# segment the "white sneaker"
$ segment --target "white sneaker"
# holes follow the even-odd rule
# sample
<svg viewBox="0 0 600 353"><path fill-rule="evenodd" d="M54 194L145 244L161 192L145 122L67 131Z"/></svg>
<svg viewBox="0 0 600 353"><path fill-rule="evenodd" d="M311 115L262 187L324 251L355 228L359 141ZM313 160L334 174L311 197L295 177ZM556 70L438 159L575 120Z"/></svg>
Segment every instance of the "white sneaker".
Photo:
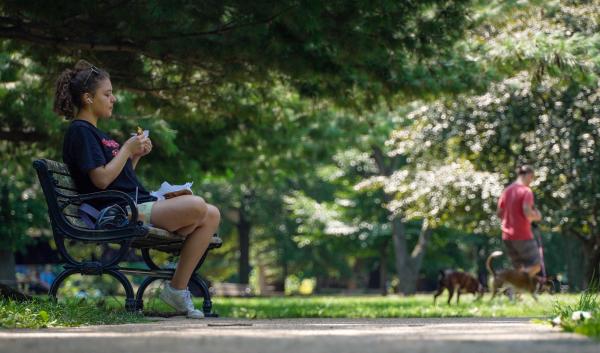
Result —
<svg viewBox="0 0 600 353"><path fill-rule="evenodd" d="M171 287L169 283L165 283L164 287L159 295L160 299L178 311L186 312L188 318L196 319L200 319L204 318L204 314L202 311L195 309L192 301L190 292L188 289L178 290Z"/></svg>

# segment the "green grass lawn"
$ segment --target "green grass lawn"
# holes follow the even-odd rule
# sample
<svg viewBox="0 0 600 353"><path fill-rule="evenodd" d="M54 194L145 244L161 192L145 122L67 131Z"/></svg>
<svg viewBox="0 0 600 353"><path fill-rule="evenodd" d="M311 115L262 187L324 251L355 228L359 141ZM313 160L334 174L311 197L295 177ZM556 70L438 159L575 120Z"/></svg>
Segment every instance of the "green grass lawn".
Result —
<svg viewBox="0 0 600 353"><path fill-rule="evenodd" d="M286 318L386 318L409 317L531 317L543 319L549 318L556 313L557 303L563 306L575 306L578 300L579 295L541 295L536 303L529 295L523 295L521 301L511 302L506 297L498 298L491 303L488 296L476 302L471 295L462 296L460 305L447 305L443 297L434 306L432 295L418 295L410 297L392 296L355 296L351 297L333 296L231 298L214 298L214 309L221 317L259 319ZM99 302L74 300L64 303L54 303L44 298L37 298L34 302L26 303L5 302L0 301L0 326L5 328L24 327L36 328L58 326L72 326L134 322L142 322L148 319L141 315L128 313L123 310L122 298L112 298ZM163 302L151 299L145 301L146 307L150 312L173 312ZM202 301L196 298L196 306L201 307Z"/></svg>
<svg viewBox="0 0 600 353"><path fill-rule="evenodd" d="M35 328L58 327L72 327L90 325L117 324L147 321L141 313L130 313L125 311L122 304L118 305L108 304L107 301L88 301L76 299L69 300L68 302L54 302L44 296L36 298L29 302L20 303L12 301L6 301L0 300L0 328Z"/></svg>
<svg viewBox="0 0 600 353"><path fill-rule="evenodd" d="M521 300L513 303L506 298L500 298L490 302L487 297L479 301L474 301L473 296L462 296L460 305L447 305L444 299L440 300L434 306L432 295L418 295L410 297L390 296L386 297L376 296L342 297L284 297L262 298L215 298L214 303L214 310L224 317L259 319L274 318L312 318L316 317L337 318L384 318L407 317L527 317L546 318L552 315L554 311L555 303L559 302L571 305L577 301L577 295L541 295L538 302L534 301L531 296L523 296Z"/></svg>

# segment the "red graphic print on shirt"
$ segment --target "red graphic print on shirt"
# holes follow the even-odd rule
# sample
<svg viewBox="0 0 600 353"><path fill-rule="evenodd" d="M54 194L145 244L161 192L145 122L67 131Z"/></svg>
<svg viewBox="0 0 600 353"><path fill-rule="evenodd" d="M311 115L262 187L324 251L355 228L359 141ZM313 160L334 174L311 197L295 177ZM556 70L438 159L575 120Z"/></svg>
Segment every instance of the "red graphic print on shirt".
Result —
<svg viewBox="0 0 600 353"><path fill-rule="evenodd" d="M102 139L102 144L107 147L112 149L112 153L113 157L114 157L118 154L120 145L119 144L119 143L113 140L110 140Z"/></svg>

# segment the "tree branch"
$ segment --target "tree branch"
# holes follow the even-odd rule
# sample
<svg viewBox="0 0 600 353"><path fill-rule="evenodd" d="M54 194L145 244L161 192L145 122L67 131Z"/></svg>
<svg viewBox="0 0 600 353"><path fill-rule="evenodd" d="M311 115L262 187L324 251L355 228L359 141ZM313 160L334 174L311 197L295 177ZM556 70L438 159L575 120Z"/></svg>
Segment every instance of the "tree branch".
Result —
<svg viewBox="0 0 600 353"><path fill-rule="evenodd" d="M34 25L33 23L26 23L21 19L4 16L0 18L0 37L31 42L39 44L57 47L63 49L79 49L97 51L111 51L122 52L141 53L157 59L165 59L150 55L142 46L134 44L133 40L127 42L111 43L104 43L84 42L70 39L67 37L62 38L45 36L34 32L44 33L48 32L47 28ZM167 41L204 36L221 34L248 27L269 23L298 5L292 5L273 15L265 19L241 24L236 26L234 21L229 22L213 30L199 32L178 34L171 36L162 36L148 37L145 41L154 42Z"/></svg>
<svg viewBox="0 0 600 353"><path fill-rule="evenodd" d="M0 130L0 140L15 142L39 142L45 140L48 136L42 133L35 131L28 132L20 131Z"/></svg>
<svg viewBox="0 0 600 353"><path fill-rule="evenodd" d="M102 43L84 42L71 40L67 37L61 38L44 36L33 33L30 29L36 27L24 23L12 24L6 28L6 23L12 19L4 17L0 19L0 37L11 39L15 39L63 49L78 49L98 51L109 51L124 52L139 53L143 52L143 48L130 43L123 42L119 43ZM44 32L42 28L39 32Z"/></svg>
<svg viewBox="0 0 600 353"><path fill-rule="evenodd" d="M377 146L372 146L372 152L373 150L372 156L379 170L381 175L390 177L393 171L388 167L386 162L386 158L382 150Z"/></svg>
<svg viewBox="0 0 600 353"><path fill-rule="evenodd" d="M429 223L427 219L424 219L419 236L418 241L413 250L411 254L411 259L416 263L414 264L419 264L425 253L425 251L432 234L432 230L429 226Z"/></svg>
<svg viewBox="0 0 600 353"><path fill-rule="evenodd" d="M190 38L211 35L217 35L241 29L247 27L271 23L274 20L295 7L299 5L292 5L265 19L251 22L243 23L238 25L234 25L236 21L231 21L222 25L215 29L211 30L192 33L186 33L173 36L149 37L149 41L159 41L172 40L186 38Z"/></svg>

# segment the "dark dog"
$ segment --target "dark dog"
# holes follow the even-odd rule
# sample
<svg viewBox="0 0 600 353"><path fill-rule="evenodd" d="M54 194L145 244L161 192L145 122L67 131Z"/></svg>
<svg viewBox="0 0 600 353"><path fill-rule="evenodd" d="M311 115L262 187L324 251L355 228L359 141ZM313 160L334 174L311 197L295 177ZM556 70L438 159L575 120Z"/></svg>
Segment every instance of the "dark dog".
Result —
<svg viewBox="0 0 600 353"><path fill-rule="evenodd" d="M557 285L558 281L557 282L556 276L548 276L544 279L545 278L540 278L540 285L538 288L538 292L540 293L547 292L547 293L552 295L556 293L557 291ZM559 287L561 285L559 284L558 284Z"/></svg>
<svg viewBox="0 0 600 353"><path fill-rule="evenodd" d="M542 279L536 276L530 276L526 271L511 269L506 269L495 272L492 266L493 259L504 254L502 251L494 251L488 258L486 262L486 266L489 273L493 276L492 295L490 300L494 298L500 289L507 283L516 289L528 291L537 302L536 292L544 289L547 285Z"/></svg>
<svg viewBox="0 0 600 353"><path fill-rule="evenodd" d="M477 294L476 300L478 300L483 296L484 288L475 277L467 273L458 271L448 270L440 270L440 274L437 291L434 295L434 304L436 303L436 299L442 293L444 289L448 289L449 294L448 301L449 305L455 291L457 292L457 298L456 302L458 305L460 296L463 293L468 293Z"/></svg>

